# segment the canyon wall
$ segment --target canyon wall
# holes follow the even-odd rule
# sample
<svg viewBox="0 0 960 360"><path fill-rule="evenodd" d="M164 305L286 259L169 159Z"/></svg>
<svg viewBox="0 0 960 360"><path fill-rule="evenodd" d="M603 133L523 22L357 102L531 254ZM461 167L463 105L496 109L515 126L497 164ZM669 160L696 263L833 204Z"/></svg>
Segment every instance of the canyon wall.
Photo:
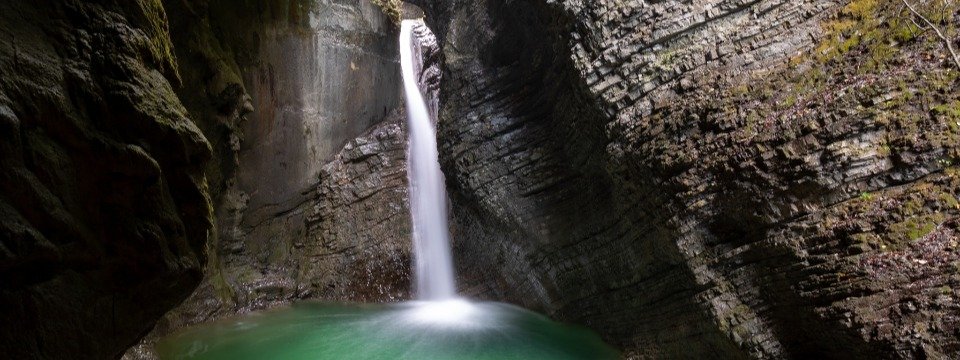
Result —
<svg viewBox="0 0 960 360"><path fill-rule="evenodd" d="M631 1L595 0L418 0L437 39L421 28L421 85L437 110L441 159L452 201L454 254L462 292L470 297L513 302L594 329L632 358L948 358L960 356L960 268L958 150L960 119L959 69L949 61L942 42L894 0L759 0ZM12 358L109 358L124 357L151 358L151 342L181 327L303 299L392 302L410 297L410 226L406 202L405 137L395 26L367 0L275 0L63 1L52 4L0 2L0 138L0 322L0 352ZM938 25L957 31L957 5L918 8Z"/></svg>
<svg viewBox="0 0 960 360"><path fill-rule="evenodd" d="M956 357L960 351L957 203L957 70L938 37L913 25L911 16L897 1L462 1L419 2L438 35L445 58L440 121L441 161L448 178L455 215L454 244L463 291L478 297L512 301L597 330L633 358L799 358ZM941 16L940 26L957 28L956 7L920 9Z"/></svg>
<svg viewBox="0 0 960 360"><path fill-rule="evenodd" d="M398 67L396 32L379 8L367 1L327 2L311 3L296 21L268 25L258 36L260 45L250 56L256 60L240 70L254 110L239 129L243 136L237 151L236 177L229 181L217 215L221 232L216 244L217 269L210 272L217 289L229 293L226 307L260 307L257 303L309 296L344 299L352 296L349 282L359 279L346 276L333 280L333 275L357 262L358 245L369 240L345 235L339 242L319 236L319 227L352 202L345 199L365 187L364 177L378 176L377 168L403 165L387 161L402 152L402 135L384 130L380 134L372 129L400 106L400 80ZM344 150L343 161L347 169L329 165L348 143L357 144L354 138L368 132L372 141L385 141L381 147L365 146L363 156L350 160L353 155ZM403 187L402 176L384 176L382 186L389 192ZM337 221L336 226L349 226L357 235L366 230ZM366 158L384 152L385 164ZM335 209L322 209L321 201L336 202ZM384 250L378 253L388 258L392 252Z"/></svg>
<svg viewBox="0 0 960 360"><path fill-rule="evenodd" d="M406 208L405 141L397 49L397 30L382 10L368 1L281 1L173 0L169 1L64 1L47 5L19 2L0 3L4 36L0 46L0 116L3 120L0 239L3 257L0 261L3 353L14 358L116 358L150 331L145 341L126 353L127 358L151 357L149 343L166 332L190 324L306 298L364 301L384 301L409 297L409 222Z"/></svg>
<svg viewBox="0 0 960 360"><path fill-rule="evenodd" d="M210 243L210 258L203 282L187 300L164 316L145 340L127 352L125 359L154 359L153 344L164 335L184 327L242 313L280 306L296 300L383 302L407 300L411 295L411 229L407 198L406 149L406 115L402 105L397 28L379 8L366 0L346 2L318 2L305 9L303 17L269 24L260 35L253 62L239 66L246 92L239 97L251 99L252 111L232 132L239 142L235 149L232 177L227 176L216 214L219 236ZM427 27L416 28L419 53L425 64L417 69L422 90L436 113L440 79L438 46Z"/></svg>
<svg viewBox="0 0 960 360"><path fill-rule="evenodd" d="M115 358L147 332L158 317L185 298L200 281L206 243L211 238L213 215L204 168L212 154L211 146L174 92L181 79L167 31L167 18L162 6L156 1L77 1L40 2L0 1L0 128L0 293L0 354L11 359Z"/></svg>

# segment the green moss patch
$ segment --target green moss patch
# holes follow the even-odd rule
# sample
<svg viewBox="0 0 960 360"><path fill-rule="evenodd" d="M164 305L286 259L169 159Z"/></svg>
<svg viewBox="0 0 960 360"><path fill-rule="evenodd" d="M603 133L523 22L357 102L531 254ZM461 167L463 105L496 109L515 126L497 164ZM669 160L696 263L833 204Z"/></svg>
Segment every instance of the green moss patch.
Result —
<svg viewBox="0 0 960 360"><path fill-rule="evenodd" d="M935 228L945 220L945 215L938 213L912 217L898 223L892 224L889 228L890 241L894 246L894 248L899 248L904 245L932 232Z"/></svg>
<svg viewBox="0 0 960 360"><path fill-rule="evenodd" d="M912 16L898 0L854 0L849 3L836 14L822 24L825 34L813 53L821 63L837 61L849 53L854 52L867 55L862 58L861 71L867 72L887 68L896 57L901 45L915 41L924 31L912 20ZM958 5L950 3L935 6L929 2L916 5L922 13L936 23L946 27L952 27L953 17Z"/></svg>
<svg viewBox="0 0 960 360"><path fill-rule="evenodd" d="M399 25L402 19L402 2L399 0L371 0L374 4L380 7L380 8L395 24Z"/></svg>

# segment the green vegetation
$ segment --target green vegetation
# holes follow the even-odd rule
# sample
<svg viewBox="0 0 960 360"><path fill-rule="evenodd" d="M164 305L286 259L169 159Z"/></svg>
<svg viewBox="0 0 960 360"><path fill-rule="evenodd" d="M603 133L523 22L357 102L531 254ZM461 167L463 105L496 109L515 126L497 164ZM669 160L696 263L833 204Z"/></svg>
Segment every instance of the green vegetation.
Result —
<svg viewBox="0 0 960 360"><path fill-rule="evenodd" d="M129 13L142 15L148 27L143 30L146 37L146 44L138 44L145 48L145 55L149 59L141 59L148 63L153 63L170 77L174 80L180 81L180 78L177 61L174 55L173 47L169 32L169 27L166 13L161 0L137 0L139 1L125 3L124 5L133 8Z"/></svg>
<svg viewBox="0 0 960 360"><path fill-rule="evenodd" d="M916 40L926 29L921 28L913 19L913 15L906 11L901 1L895 0L854 0L841 9L835 16L822 24L826 34L814 52L820 62L836 61L851 52L862 52L866 55L860 69L864 72L885 69L895 57L901 45ZM934 23L946 28L951 26L957 6L951 2L930 1L915 6Z"/></svg>
<svg viewBox="0 0 960 360"><path fill-rule="evenodd" d="M952 127L960 126L957 122L960 122L960 100L956 100L951 103L938 105L933 107L932 110L934 116L942 116L948 121L952 122L952 124L948 124Z"/></svg>
<svg viewBox="0 0 960 360"><path fill-rule="evenodd" d="M399 25L402 19L402 2L399 0L372 0L373 3L381 8L381 9L395 24Z"/></svg>
<svg viewBox="0 0 960 360"><path fill-rule="evenodd" d="M906 244L922 237L930 233L941 223L945 220L945 215L938 213L933 214L910 217L903 221L892 225L889 228L892 241L896 244Z"/></svg>

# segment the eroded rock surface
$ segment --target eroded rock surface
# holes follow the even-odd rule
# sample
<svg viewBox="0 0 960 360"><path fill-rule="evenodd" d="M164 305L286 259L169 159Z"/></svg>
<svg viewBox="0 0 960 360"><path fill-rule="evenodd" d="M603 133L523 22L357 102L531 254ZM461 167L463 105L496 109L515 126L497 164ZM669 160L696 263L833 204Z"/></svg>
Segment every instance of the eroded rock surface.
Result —
<svg viewBox="0 0 960 360"><path fill-rule="evenodd" d="M302 246L332 246L331 239L319 239L317 224L307 223L328 221L315 219L319 201L340 201L337 205L346 214L351 201L344 199L353 188L336 188L348 193L318 193L318 185L324 178L339 177L327 186L344 186L360 177L380 175L360 160L335 169L328 165L342 150L344 159L349 159L352 153L342 148L383 120L399 105L399 74L397 68L396 32L378 8L367 1L315 3L296 20L268 26L260 36L262 44L252 56L259 60L242 70L255 110L242 127L243 139L238 152L237 176L225 193L223 206L218 214L221 233L216 246L220 271L212 271L212 280L228 294L227 307L240 309L261 308L264 303L326 291L333 281L349 282L348 278L332 279L344 269L336 256L303 250ZM387 141L375 151L387 153L399 147L386 138L373 136L370 141ZM327 248L350 259L342 248ZM402 167L403 161L399 162L378 165ZM397 186L386 177L385 187ZM331 216L336 211L329 208L324 216ZM316 277L325 277L330 283L318 281ZM335 289L337 293L346 294L347 289ZM395 140L403 137L394 133Z"/></svg>
<svg viewBox="0 0 960 360"><path fill-rule="evenodd" d="M0 353L8 359L41 359L115 358L144 334L162 314L187 296L200 280L205 245L212 229L212 210L203 169L211 157L211 147L173 91L179 75L167 29L167 15L156 1L76 1L38 2L0 1L0 128L0 324Z"/></svg>
<svg viewBox="0 0 960 360"><path fill-rule="evenodd" d="M635 357L806 358L949 357L958 355L958 290L956 221L957 209L956 135L957 77L936 37L910 26L910 17L896 1L454 1L420 2L439 37L446 58L440 123L441 157L454 200L456 256L465 291L484 297L514 301L593 328ZM955 16L943 24L957 26Z"/></svg>
<svg viewBox="0 0 960 360"><path fill-rule="evenodd" d="M260 103L246 121L243 142L257 142L257 146L240 147L237 168L240 180L229 180L217 212L219 235L203 282L185 302L166 315L144 341L125 354L130 359L154 359L153 345L161 337L178 329L224 317L278 306L305 299L352 302L393 302L411 298L411 226L408 206L406 162L406 114L399 106L350 139L343 139L357 120L368 121L369 111L400 100L400 83L389 83L379 90L391 98L351 98L353 108L346 110L338 97L305 99L281 92L256 95L254 100L267 95L275 100ZM330 39L349 37L349 33L328 33L334 29L319 24L320 38L306 37L306 41L328 49L306 68L323 72L317 63L331 63L341 70L363 72L353 76L366 80L399 70L396 30L383 24L355 39L374 42L376 47L362 44L344 45ZM264 171L262 163L245 161L244 151L268 154L305 150L312 151L344 140L338 151L323 159L322 166L310 161L295 169ZM436 110L440 79L439 48L428 28L415 29L424 66L417 69L424 93ZM289 65L284 58L267 56L264 63L252 68L254 87L265 86L258 77ZM306 80L304 94L318 95L345 81L338 77ZM271 81L289 85L304 68L297 60L291 67ZM253 193L262 188L290 198L276 203L262 203L276 196L261 196L258 203ZM319 129L294 136L292 141L304 141L306 145L287 143L290 128ZM274 177L290 173L310 185L301 190L296 183ZM369 4L362 2L336 11L364 12ZM376 8L365 21L388 21ZM302 41L300 32L278 35L291 42ZM316 109L338 114L336 119L316 115ZM352 64L367 64L370 68L345 69ZM343 117L350 125L327 124ZM342 50L367 60L343 56ZM257 173L244 181L243 173ZM319 86L316 92L307 91L310 86ZM283 161L287 157L278 155L272 159ZM369 65L370 61L389 63Z"/></svg>

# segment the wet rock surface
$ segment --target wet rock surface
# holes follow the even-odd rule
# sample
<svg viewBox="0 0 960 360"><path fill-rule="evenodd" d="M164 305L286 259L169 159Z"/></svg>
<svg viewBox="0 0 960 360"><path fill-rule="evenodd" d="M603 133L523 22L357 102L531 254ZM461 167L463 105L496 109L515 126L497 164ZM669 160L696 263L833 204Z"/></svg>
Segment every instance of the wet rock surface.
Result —
<svg viewBox="0 0 960 360"><path fill-rule="evenodd" d="M400 77L397 61L397 31L378 7L368 1L321 1L313 4L306 2L300 6L311 6L298 23L285 23L268 26L260 35L261 45L253 56L257 61L245 70L243 76L256 110L242 128L246 140L240 145L237 187L248 195L250 212L262 211L271 214L284 211L300 200L301 194L315 184L322 167L349 141L377 124L401 104L399 95ZM247 224L258 221L257 216L248 216Z"/></svg>
<svg viewBox="0 0 960 360"><path fill-rule="evenodd" d="M359 192L398 187L395 167L402 169L402 134L383 128L387 117L395 127L402 117L394 111L399 104L399 75L396 69L396 33L377 7L365 1L349 2L320 2L306 9L298 19L268 26L260 36L263 43L251 56L258 60L241 70L255 110L241 128L243 140L238 148L236 178L229 182L218 217L221 234L215 246L219 270L211 272L210 280L228 297L220 299L236 310L261 308L269 303L320 294L340 294L342 300L351 296L345 287L363 272L334 279L347 265L352 266L359 256L350 257L355 242L372 240L348 238L344 233L341 246L320 235L336 237L338 231L362 232L361 220L368 207L348 207L364 201L389 203L386 198L355 197ZM343 216L336 225L344 228L331 229L332 216ZM395 235L382 233L385 244Z"/></svg>
<svg viewBox="0 0 960 360"><path fill-rule="evenodd" d="M242 233L224 234L221 240L231 240L230 236L261 239L262 243L244 244L220 243L224 246L218 253L221 263L209 270L207 276L194 293L182 304L164 316L148 337L126 354L126 359L155 359L153 345L157 339L181 328L230 316L284 305L296 300L311 299L352 302L387 302L408 299L410 295L410 250L405 161L406 137L402 125L405 120L403 113L395 112L373 129L349 142L321 171L316 184L296 207L248 228L241 228ZM230 199L241 203L245 199Z"/></svg>
<svg viewBox="0 0 960 360"><path fill-rule="evenodd" d="M305 138L309 149L341 141L345 130L332 131L329 124L313 123L331 121L323 116L300 118L289 114L307 113L328 105L342 112L338 116L354 121L369 115L368 111L390 101L398 103L401 90L397 84L380 89L396 99L353 99L356 110L344 110L342 103L308 102L289 94L269 94L277 99L265 104L277 108L261 110L267 114L250 114L243 131L243 142L258 142L256 151L240 146L236 174L242 178L245 172L257 172L256 176L245 179L229 179L217 211L219 235L203 281L194 293L178 307L168 313L142 342L128 351L125 359L155 359L153 344L161 337L188 326L248 312L286 305L293 301L308 299L348 302L394 302L411 298L411 235L407 195L406 150L406 114L399 106L348 140L320 166L313 164L293 170L264 172L259 162L245 162L244 152L270 153L299 148L280 141L285 138L274 133L289 130L275 129L264 132L263 126L294 126L288 123L302 121L307 128L329 129L310 133L316 137ZM439 79L439 48L428 29L421 27L416 30L424 66L418 69L422 89L436 110ZM394 28L377 27L380 45L358 55L389 62L391 66L379 65L366 71L376 74L399 66ZM253 193L262 188L289 194L285 202L267 204L255 202ZM311 184L304 189L290 188L291 183L271 175L292 173ZM337 63L341 67L365 61L344 60L339 54L329 59L321 52L321 62ZM312 79L307 83L324 88L341 83L339 79ZM281 58L270 58L277 64L252 67L253 74L261 74L264 68L285 66ZM285 77L290 82L301 68L294 66ZM381 13L372 13L373 20L388 21ZM310 41L326 41L337 34L325 34L323 39ZM285 112L287 120L270 117Z"/></svg>
<svg viewBox="0 0 960 360"><path fill-rule="evenodd" d="M957 69L951 68L938 41L927 33L910 31L909 18L895 2L755 1L688 2L556 1L488 1L421 2L446 57L440 121L441 158L454 202L456 256L464 291L486 298L507 299L595 329L635 357L805 358L950 357L958 355L956 293L958 277L944 264L955 264L957 200L955 118Z"/></svg>

